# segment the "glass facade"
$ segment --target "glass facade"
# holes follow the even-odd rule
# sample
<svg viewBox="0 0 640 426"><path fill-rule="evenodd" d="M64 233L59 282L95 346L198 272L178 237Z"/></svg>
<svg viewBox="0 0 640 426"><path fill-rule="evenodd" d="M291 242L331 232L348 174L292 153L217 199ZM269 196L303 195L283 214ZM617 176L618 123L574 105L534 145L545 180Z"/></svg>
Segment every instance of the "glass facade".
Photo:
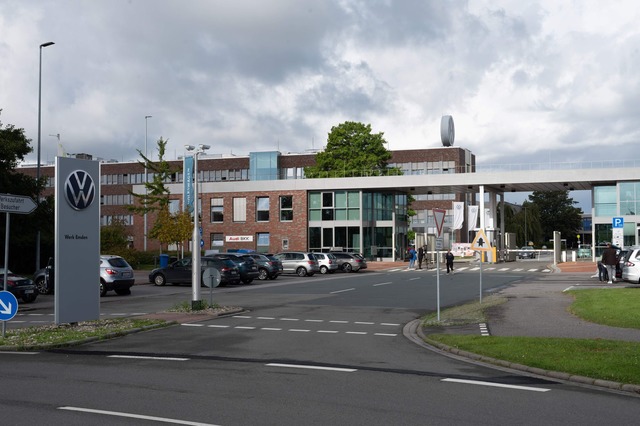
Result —
<svg viewBox="0 0 640 426"><path fill-rule="evenodd" d="M268 152L254 152L249 154L250 163L249 176L250 180L277 180L279 177L279 159L280 153L276 151L270 151Z"/></svg>

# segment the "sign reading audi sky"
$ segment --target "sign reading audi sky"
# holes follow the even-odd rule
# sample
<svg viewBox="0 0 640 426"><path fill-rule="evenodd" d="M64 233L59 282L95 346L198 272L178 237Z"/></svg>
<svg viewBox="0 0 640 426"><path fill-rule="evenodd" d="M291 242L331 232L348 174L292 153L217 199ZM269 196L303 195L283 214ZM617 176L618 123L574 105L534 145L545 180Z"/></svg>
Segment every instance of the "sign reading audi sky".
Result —
<svg viewBox="0 0 640 426"><path fill-rule="evenodd" d="M100 163L96 161L62 157L56 157L55 212L55 260L54 264L55 294L55 320L57 324L78 322L99 319L100 314L99 291L99 266L100 246L99 235L100 213Z"/></svg>

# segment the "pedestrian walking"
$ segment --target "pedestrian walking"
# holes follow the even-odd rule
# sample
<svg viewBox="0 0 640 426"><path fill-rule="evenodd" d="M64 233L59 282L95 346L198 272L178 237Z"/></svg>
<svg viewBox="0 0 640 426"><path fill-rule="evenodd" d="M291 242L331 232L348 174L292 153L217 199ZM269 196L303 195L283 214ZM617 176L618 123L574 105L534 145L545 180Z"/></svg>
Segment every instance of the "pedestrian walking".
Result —
<svg viewBox="0 0 640 426"><path fill-rule="evenodd" d="M607 243L607 248L603 251L602 258L602 262L605 266L608 274L608 284L611 284L616 281L615 276L616 265L617 265L619 261L616 249L612 247L611 243Z"/></svg>
<svg viewBox="0 0 640 426"><path fill-rule="evenodd" d="M409 251L409 265L408 269L415 269L415 263L417 258L417 254L416 251L412 245Z"/></svg>
<svg viewBox="0 0 640 426"><path fill-rule="evenodd" d="M446 264L447 270L447 274L455 272L454 271L453 263L454 261L454 255L449 249L446 254L445 257Z"/></svg>
<svg viewBox="0 0 640 426"><path fill-rule="evenodd" d="M422 269L422 264L424 257L424 248L421 246L418 250L417 259L418 257L418 269Z"/></svg>

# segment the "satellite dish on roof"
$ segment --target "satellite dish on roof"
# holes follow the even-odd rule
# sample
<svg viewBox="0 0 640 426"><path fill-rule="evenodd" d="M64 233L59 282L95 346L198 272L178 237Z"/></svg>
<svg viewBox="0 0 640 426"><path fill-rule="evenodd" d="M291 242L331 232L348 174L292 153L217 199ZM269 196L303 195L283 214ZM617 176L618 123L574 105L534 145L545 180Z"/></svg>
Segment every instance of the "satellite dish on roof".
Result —
<svg viewBox="0 0 640 426"><path fill-rule="evenodd" d="M455 137L455 132L453 120L452 116L446 115L441 117L441 139L443 146L447 147L448 146L453 146Z"/></svg>

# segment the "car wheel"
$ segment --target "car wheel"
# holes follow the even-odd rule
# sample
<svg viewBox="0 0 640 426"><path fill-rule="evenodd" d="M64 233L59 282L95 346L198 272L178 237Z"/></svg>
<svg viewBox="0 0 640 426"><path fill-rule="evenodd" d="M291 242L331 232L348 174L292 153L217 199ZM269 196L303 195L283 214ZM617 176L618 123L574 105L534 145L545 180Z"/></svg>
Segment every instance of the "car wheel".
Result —
<svg viewBox="0 0 640 426"><path fill-rule="evenodd" d="M35 283L37 287L39 294L48 294L49 292L47 287L45 278L43 277L41 277L37 279Z"/></svg>
<svg viewBox="0 0 640 426"><path fill-rule="evenodd" d="M107 291L107 290L105 286L101 280L100 285L100 296L102 297L106 295Z"/></svg>
<svg viewBox="0 0 640 426"><path fill-rule="evenodd" d="M156 274L153 279L154 285L159 286L163 286L166 284L166 280L164 276L161 274Z"/></svg>
<svg viewBox="0 0 640 426"><path fill-rule="evenodd" d="M352 267L351 264L347 263L346 262L343 266L343 271L348 273L352 271Z"/></svg>
<svg viewBox="0 0 640 426"><path fill-rule="evenodd" d="M323 266L320 267L320 273L323 274L327 274L329 272L327 267L323 265Z"/></svg>
<svg viewBox="0 0 640 426"><path fill-rule="evenodd" d="M296 274L301 277L303 277L307 275L307 270L303 267L298 267L296 271Z"/></svg>
<svg viewBox="0 0 640 426"><path fill-rule="evenodd" d="M22 296L22 301L23 299L24 303L31 303L35 301L37 297L38 293L36 292L35 292L31 294L26 294Z"/></svg>
<svg viewBox="0 0 640 426"><path fill-rule="evenodd" d="M262 268L259 271L259 277L258 275L259 280L267 280L269 277L268 271L266 269Z"/></svg>
<svg viewBox="0 0 640 426"><path fill-rule="evenodd" d="M119 295L130 295L131 293L130 287L126 289L119 289L115 290L116 294Z"/></svg>

